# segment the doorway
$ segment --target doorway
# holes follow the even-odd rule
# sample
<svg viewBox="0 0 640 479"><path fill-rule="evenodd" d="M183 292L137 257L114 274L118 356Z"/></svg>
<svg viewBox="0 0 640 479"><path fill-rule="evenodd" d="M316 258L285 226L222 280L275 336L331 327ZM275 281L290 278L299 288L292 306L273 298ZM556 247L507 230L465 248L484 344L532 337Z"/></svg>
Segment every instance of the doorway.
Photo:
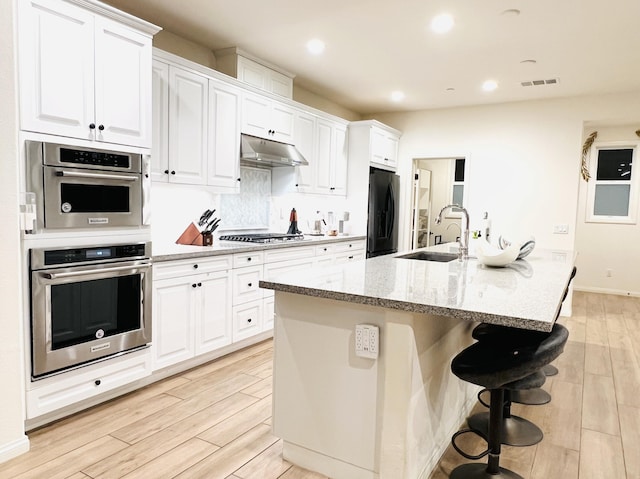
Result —
<svg viewBox="0 0 640 479"><path fill-rule="evenodd" d="M457 204L466 205L465 185L465 157L450 157L448 158L424 158L414 159L412 175L413 180L411 230L411 249L433 246L438 244L457 241L460 236L460 213L450 210L439 225L435 225L435 217L444 206L451 204Z"/></svg>

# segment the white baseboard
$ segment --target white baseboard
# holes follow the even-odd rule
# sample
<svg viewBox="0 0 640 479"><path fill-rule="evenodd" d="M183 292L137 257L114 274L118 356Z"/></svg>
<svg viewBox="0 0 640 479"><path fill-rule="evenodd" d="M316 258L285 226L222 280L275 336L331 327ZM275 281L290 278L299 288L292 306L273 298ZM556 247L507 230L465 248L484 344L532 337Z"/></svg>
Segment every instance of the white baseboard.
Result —
<svg viewBox="0 0 640 479"><path fill-rule="evenodd" d="M30 443L28 438L26 435L22 435L20 438L7 444L0 446L0 463L5 462L29 451L30 447Z"/></svg>
<svg viewBox="0 0 640 479"><path fill-rule="evenodd" d="M623 296L634 297L640 297L640 291L636 292L604 288L582 287L579 287L575 286L574 291L594 293L607 294Z"/></svg>

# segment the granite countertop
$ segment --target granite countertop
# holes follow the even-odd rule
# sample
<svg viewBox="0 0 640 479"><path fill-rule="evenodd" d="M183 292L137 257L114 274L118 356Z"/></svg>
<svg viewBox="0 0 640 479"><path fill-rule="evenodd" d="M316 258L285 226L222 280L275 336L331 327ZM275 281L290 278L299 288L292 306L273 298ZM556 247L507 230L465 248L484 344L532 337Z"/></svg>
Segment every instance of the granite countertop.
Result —
<svg viewBox="0 0 640 479"><path fill-rule="evenodd" d="M152 257L154 262L161 262L237 253L303 246L317 245L319 244L365 240L367 236L359 235L337 236L311 236L307 235L301 240L290 241L281 243L254 243L231 241L221 241L215 238L213 246L201 246L181 245L173 243L162 243L154 242L152 246Z"/></svg>
<svg viewBox="0 0 640 479"><path fill-rule="evenodd" d="M557 317L576 257L575 252L563 250L534 250L530 255L503 268L494 268L479 264L474 257L462 262L457 260L445 263L397 258L400 254L383 256L315 270L289 274L260 282L261 288L420 313L425 313L541 331L550 331ZM424 250L455 251L456 247L441 245Z"/></svg>

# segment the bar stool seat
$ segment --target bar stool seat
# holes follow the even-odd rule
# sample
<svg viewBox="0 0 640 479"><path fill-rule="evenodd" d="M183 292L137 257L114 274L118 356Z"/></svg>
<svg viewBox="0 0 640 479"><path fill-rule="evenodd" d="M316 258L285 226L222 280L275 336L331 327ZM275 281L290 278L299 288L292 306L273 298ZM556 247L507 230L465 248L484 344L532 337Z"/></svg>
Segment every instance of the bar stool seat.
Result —
<svg viewBox="0 0 640 479"><path fill-rule="evenodd" d="M487 434L488 448L485 452L477 456L468 455L459 449L455 443L455 438L466 431L459 431L452 439L453 447L464 456L471 459L478 459L488 454L488 464L476 463L464 464L454 469L450 475L450 479L522 479L520 475L499 466L499 459L502 442L504 395L507 388L526 389L525 386L536 387L544 383L543 367L551 362L561 354L568 337L568 330L556 323L550 333L512 329L514 339L499 345L483 342L476 342L461 352L452 360L451 371L462 380L488 388L491 393L491 399Z"/></svg>

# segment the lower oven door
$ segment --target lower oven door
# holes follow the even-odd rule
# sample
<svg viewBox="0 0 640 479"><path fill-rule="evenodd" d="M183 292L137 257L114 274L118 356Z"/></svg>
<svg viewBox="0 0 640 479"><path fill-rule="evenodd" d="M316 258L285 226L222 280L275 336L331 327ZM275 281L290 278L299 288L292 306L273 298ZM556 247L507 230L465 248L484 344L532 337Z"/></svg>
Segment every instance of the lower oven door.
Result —
<svg viewBox="0 0 640 479"><path fill-rule="evenodd" d="M143 346L151 342L151 264L147 261L130 261L107 264L31 271L32 293L32 374L34 378Z"/></svg>
<svg viewBox="0 0 640 479"><path fill-rule="evenodd" d="M139 226L143 223L142 212L142 176L138 173L111 172L44 166L44 222L46 228L89 228L109 226Z"/></svg>

